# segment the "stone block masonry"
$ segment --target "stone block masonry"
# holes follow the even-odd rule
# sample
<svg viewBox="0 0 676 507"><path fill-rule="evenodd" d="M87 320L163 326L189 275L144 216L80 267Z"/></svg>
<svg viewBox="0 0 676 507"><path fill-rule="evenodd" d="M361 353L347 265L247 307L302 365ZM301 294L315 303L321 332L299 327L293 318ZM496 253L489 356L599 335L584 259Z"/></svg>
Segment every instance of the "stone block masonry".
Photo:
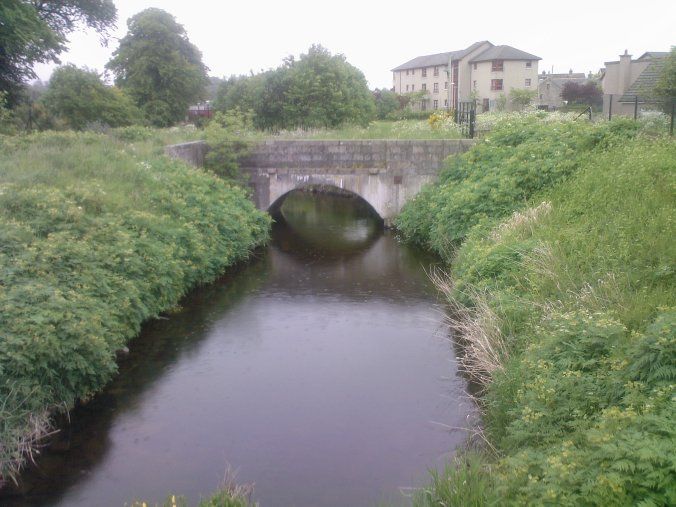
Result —
<svg viewBox="0 0 676 507"><path fill-rule="evenodd" d="M326 141L296 140L269 140L258 143L249 155L240 161L241 170L248 175L257 207L266 210L279 206L288 193L299 188L316 185L333 186L355 193L368 202L389 226L405 203L419 192L423 185L433 182L447 157L465 152L474 144L474 140L344 140ZM167 155L182 159L196 166L202 166L208 148L205 142L197 141L165 147Z"/></svg>

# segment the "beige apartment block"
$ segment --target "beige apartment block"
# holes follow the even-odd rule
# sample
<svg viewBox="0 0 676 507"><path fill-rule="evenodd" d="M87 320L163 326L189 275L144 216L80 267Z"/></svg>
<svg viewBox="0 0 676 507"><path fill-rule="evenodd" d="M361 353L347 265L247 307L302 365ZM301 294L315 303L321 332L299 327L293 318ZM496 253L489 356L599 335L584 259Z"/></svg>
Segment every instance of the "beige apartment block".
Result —
<svg viewBox="0 0 676 507"><path fill-rule="evenodd" d="M497 108L502 96L507 96L512 89L524 89L537 91L538 81L538 57L509 46L496 46L487 41L479 41L462 50L416 57L392 70L394 91L399 94L424 92L421 100L413 106L420 110L455 109L460 101L476 100L480 111L493 110Z"/></svg>
<svg viewBox="0 0 676 507"><path fill-rule="evenodd" d="M601 81L603 92L603 113L608 116L611 110L613 115L633 116L637 105L642 109L650 109L655 107L651 102L651 92L668 56L668 52L646 52L636 60L632 60L632 56L626 51L620 56L618 61L605 62L605 67L602 71Z"/></svg>

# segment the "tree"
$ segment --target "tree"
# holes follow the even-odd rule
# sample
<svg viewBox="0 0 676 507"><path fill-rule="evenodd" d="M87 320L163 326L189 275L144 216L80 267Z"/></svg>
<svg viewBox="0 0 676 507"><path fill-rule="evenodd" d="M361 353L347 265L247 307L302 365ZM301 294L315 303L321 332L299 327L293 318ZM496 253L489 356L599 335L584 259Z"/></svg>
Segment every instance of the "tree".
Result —
<svg viewBox="0 0 676 507"><path fill-rule="evenodd" d="M88 26L101 34L104 40L116 19L116 10L112 0L1 0L0 5L0 92L6 92L8 102L13 106L18 100L23 83L36 77L33 68L34 63L58 62L58 55L66 49L67 35L80 25Z"/></svg>
<svg viewBox="0 0 676 507"><path fill-rule="evenodd" d="M515 109L520 110L524 108L530 104L538 93L534 90L519 89L511 88L509 95L509 102L513 105Z"/></svg>
<svg viewBox="0 0 676 507"><path fill-rule="evenodd" d="M304 127L336 127L349 122L365 125L372 119L374 111L374 101L362 72L347 62L343 55L331 55L328 50L319 45L312 45L307 54L301 54L299 61L293 61L288 67L289 76L284 107L284 114L287 126Z"/></svg>
<svg viewBox="0 0 676 507"><path fill-rule="evenodd" d="M347 123L367 124L373 116L375 107L373 98L362 72L346 62L343 55L332 55L320 46L313 46L297 60L292 57L286 58L280 67L256 75L232 77L220 85L214 105L215 109L223 112L235 109L254 112L253 123L259 129L276 129L306 127L334 127Z"/></svg>
<svg viewBox="0 0 676 507"><path fill-rule="evenodd" d="M582 84L572 81L568 81L563 86L561 93L561 98L569 104L576 104L598 106L603 103L603 92L596 82L592 81L587 81L586 83Z"/></svg>
<svg viewBox="0 0 676 507"><path fill-rule="evenodd" d="M216 97L213 104L214 108L223 112L234 109L238 109L241 111L254 111L262 98L263 91L265 86L265 74L260 74L253 76L232 76L221 83L216 93Z"/></svg>
<svg viewBox="0 0 676 507"><path fill-rule="evenodd" d="M66 65L56 69L53 73L47 90L41 99L48 111L63 122L69 128L80 130L91 124L98 123L112 127L127 126L139 120L140 113L129 97L116 88L107 86L101 81L99 74L94 71L86 69L80 69L73 65Z"/></svg>
<svg viewBox="0 0 676 507"><path fill-rule="evenodd" d="M384 89L375 89L373 94L376 110L376 115L378 119L386 119L394 112L399 110L403 107L396 93L390 90Z"/></svg>
<svg viewBox="0 0 676 507"><path fill-rule="evenodd" d="M207 68L202 62L202 56L199 50L190 42L182 25L178 24L172 15L160 9L150 7L127 20L128 32L106 67L114 73L116 85L128 93L142 110L147 120L157 126L168 126L184 118L189 105L202 99L208 84Z"/></svg>
<svg viewBox="0 0 676 507"><path fill-rule="evenodd" d="M676 100L676 46L673 46L669 54L664 60L663 66L656 83L652 94L657 98L662 101L666 112L671 112L672 105L672 101Z"/></svg>

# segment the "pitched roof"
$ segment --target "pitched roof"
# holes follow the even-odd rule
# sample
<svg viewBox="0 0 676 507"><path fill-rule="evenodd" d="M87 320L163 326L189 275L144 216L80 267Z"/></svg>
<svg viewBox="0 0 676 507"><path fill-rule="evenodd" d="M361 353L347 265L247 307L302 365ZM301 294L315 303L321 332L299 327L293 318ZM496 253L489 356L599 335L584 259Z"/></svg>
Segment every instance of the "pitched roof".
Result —
<svg viewBox="0 0 676 507"><path fill-rule="evenodd" d="M568 79L583 79L587 77L585 73L572 73L558 73L540 74L541 78Z"/></svg>
<svg viewBox="0 0 676 507"><path fill-rule="evenodd" d="M498 46L493 46L472 59L471 62L479 62L495 60L541 60L541 58L512 47L507 45L502 45Z"/></svg>
<svg viewBox="0 0 676 507"><path fill-rule="evenodd" d="M492 44L487 41L480 41L474 43L467 48L462 50L440 53L436 54L419 56L391 70L396 71L444 65L448 65L449 59L457 60L462 58L476 49L476 48L485 43Z"/></svg>
<svg viewBox="0 0 676 507"><path fill-rule="evenodd" d="M669 53L667 52L663 52L647 51L636 60L650 59L657 58L663 58L669 55Z"/></svg>
<svg viewBox="0 0 676 507"><path fill-rule="evenodd" d="M648 65L619 99L620 102L634 102L636 96L639 96L639 101L642 102L641 98L645 99L649 98L667 59L658 57L652 59Z"/></svg>

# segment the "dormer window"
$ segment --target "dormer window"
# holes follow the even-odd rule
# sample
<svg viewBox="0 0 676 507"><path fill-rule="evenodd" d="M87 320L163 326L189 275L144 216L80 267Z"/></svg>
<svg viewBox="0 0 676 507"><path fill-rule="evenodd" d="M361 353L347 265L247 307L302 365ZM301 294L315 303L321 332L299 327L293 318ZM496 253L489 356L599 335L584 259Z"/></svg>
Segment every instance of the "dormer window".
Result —
<svg viewBox="0 0 676 507"><path fill-rule="evenodd" d="M491 70L494 71L503 71L504 69L504 64L503 60L493 60L492 63Z"/></svg>

